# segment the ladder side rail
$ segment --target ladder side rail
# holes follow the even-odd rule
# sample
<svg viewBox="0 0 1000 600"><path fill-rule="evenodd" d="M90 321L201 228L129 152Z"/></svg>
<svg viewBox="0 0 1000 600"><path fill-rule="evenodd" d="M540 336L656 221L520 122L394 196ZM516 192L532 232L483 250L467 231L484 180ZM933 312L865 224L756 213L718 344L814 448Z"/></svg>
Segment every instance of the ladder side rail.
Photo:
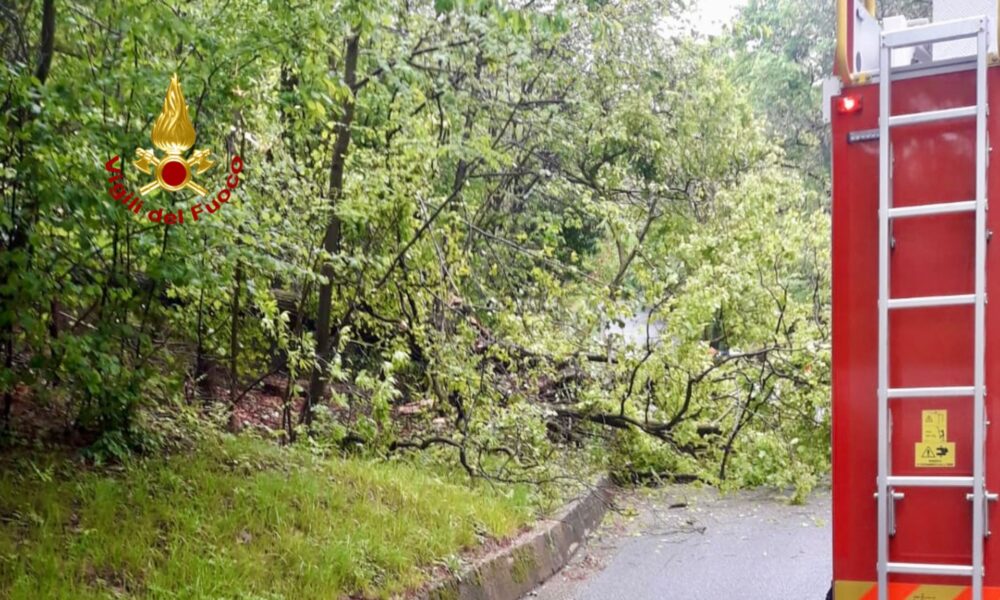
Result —
<svg viewBox="0 0 1000 600"><path fill-rule="evenodd" d="M877 488L878 499L877 522L877 576L878 600L888 600L888 544L889 540L888 507L892 501L888 487L889 459L888 368L888 311L889 289L889 210L891 206L890 160L891 78L891 50L883 36L880 52L879 108L879 198L878 335L878 465Z"/></svg>
<svg viewBox="0 0 1000 600"><path fill-rule="evenodd" d="M972 564L973 568L972 585L972 600L983 600L985 513L985 343L986 260L987 144L986 134L987 118L987 56L989 49L986 33L986 21L984 17L980 22L977 44L976 91L977 101L976 136L976 191L975 270L974 347L974 389L973 476L975 484L972 491Z"/></svg>

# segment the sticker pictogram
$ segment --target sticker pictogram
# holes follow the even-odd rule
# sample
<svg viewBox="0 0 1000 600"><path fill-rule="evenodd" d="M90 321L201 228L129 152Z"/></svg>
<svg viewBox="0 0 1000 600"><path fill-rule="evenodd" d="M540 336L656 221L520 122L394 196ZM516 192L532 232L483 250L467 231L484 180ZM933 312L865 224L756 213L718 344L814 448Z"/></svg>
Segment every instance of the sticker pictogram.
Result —
<svg viewBox="0 0 1000 600"><path fill-rule="evenodd" d="M955 443L947 441L947 410L923 410L922 415L922 441L915 444L915 467L955 467Z"/></svg>

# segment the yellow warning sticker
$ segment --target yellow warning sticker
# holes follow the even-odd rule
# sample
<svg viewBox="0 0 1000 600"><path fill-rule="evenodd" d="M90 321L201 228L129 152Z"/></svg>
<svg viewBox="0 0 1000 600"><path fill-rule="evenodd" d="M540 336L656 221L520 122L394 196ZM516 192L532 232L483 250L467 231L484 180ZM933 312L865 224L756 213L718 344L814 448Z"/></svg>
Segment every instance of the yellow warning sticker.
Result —
<svg viewBox="0 0 1000 600"><path fill-rule="evenodd" d="M922 442L929 443L940 441L947 441L947 410L924 410L922 413Z"/></svg>
<svg viewBox="0 0 1000 600"><path fill-rule="evenodd" d="M922 415L922 441L915 444L915 461L916 467L955 467L955 443L947 441L947 410L923 410Z"/></svg>

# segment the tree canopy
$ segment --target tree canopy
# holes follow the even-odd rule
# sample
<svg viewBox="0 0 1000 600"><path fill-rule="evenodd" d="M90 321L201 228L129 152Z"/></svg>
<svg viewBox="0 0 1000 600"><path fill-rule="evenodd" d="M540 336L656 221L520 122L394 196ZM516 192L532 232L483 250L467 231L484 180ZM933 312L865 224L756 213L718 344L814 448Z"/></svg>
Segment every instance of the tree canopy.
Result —
<svg viewBox="0 0 1000 600"><path fill-rule="evenodd" d="M276 379L281 415L273 433L284 442L308 440L338 449L383 454L425 450L457 462L473 477L536 482L559 476L558 450L581 447L625 477L673 477L810 486L827 463L829 359L829 255L822 136L813 82L829 68L830 13L789 0L752 0L730 31L711 41L668 27L684 10L673 0L521 2L491 0L262 2L70 2L21 0L5 6L0 41L5 63L0 91L0 311L2 426L11 440L34 436L14 426L17 416L42 412L84 434L97 457L155 448L185 426L176 414L212 415L233 430L245 426L239 409ZM210 149L219 165L198 178L213 192L222 184L233 156L242 159L239 187L220 211L180 226L152 223L111 200L105 163L117 154L130 190L149 179L132 165L137 148L145 148L172 75L181 81L199 147ZM176 211L194 204L191 194L157 192L145 204Z"/></svg>

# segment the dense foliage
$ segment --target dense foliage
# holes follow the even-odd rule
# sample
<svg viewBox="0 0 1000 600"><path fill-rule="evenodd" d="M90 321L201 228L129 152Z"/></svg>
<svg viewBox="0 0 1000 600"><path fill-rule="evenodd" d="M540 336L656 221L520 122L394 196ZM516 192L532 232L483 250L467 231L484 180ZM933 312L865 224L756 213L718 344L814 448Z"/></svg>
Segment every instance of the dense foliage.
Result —
<svg viewBox="0 0 1000 600"><path fill-rule="evenodd" d="M3 6L0 153L0 352L1 426L12 440L27 437L16 425L17 415L61 415L89 440L94 455L122 454L163 440L164 414L195 410L241 428L240 409L266 380L281 379L279 437L380 454L424 449L456 461L474 477L540 481L558 476L558 450L576 448L628 477L694 477L710 481L810 485L826 465L828 430L828 223L820 186L801 181L827 175L776 137L775 129L817 140L820 133L796 123L812 98L812 80L789 76L796 103L787 125L762 112L758 70L802 62L782 45L764 50L747 35L771 35L760 1L750 4L733 36L703 41L669 26L684 10L674 1L499 2L494 0L264 2L243 0L188 2L73 2L20 0ZM104 162L120 154L130 190L147 180L130 164L137 147L146 147L170 77L178 73L202 149L210 147L221 165L200 178L215 185L234 154L246 163L235 196L218 212L193 224L160 226L124 210L108 196ZM148 202L176 210L192 203L190 195L157 193Z"/></svg>

